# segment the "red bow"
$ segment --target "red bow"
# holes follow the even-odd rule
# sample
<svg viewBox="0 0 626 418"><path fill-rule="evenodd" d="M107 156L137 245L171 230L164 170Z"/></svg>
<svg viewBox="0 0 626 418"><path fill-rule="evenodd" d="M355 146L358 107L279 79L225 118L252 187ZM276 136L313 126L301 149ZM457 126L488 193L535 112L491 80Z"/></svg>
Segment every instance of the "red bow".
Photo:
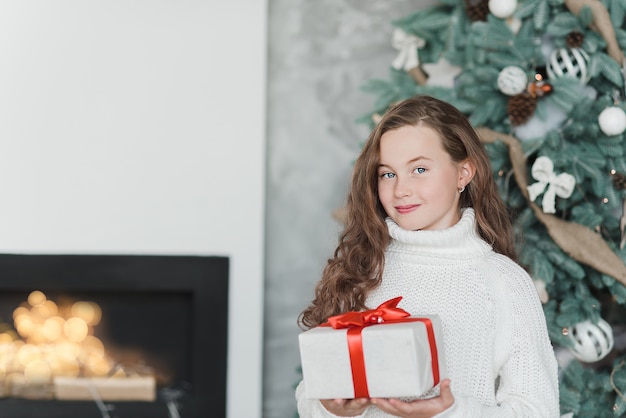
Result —
<svg viewBox="0 0 626 418"><path fill-rule="evenodd" d="M404 310L396 307L403 297L399 296L383 303L375 309L359 312L353 311L330 317L327 322L335 329L355 327L364 327L381 323L388 321L398 320L410 316L410 314Z"/></svg>

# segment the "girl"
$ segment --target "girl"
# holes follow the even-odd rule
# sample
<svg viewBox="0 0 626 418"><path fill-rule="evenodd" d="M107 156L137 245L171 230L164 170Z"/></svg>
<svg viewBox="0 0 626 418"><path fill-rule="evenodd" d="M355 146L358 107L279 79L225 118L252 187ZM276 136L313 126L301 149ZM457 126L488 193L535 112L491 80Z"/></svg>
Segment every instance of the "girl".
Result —
<svg viewBox="0 0 626 418"><path fill-rule="evenodd" d="M302 329L312 328L343 312L369 309L397 296L403 297L399 306L413 315L438 314L442 320L443 348L449 379L443 379L436 397L414 400L389 399L313 400L304 398L302 381L295 392L301 417L357 416L372 417L555 417L559 417L557 363L548 337L545 319L535 288L529 276L516 262L512 229L506 208L498 194L487 154L466 117L451 105L429 96L418 96L404 101L390 108L370 135L355 165L347 205L348 215L333 258L329 260L315 291L315 299L299 318Z"/></svg>

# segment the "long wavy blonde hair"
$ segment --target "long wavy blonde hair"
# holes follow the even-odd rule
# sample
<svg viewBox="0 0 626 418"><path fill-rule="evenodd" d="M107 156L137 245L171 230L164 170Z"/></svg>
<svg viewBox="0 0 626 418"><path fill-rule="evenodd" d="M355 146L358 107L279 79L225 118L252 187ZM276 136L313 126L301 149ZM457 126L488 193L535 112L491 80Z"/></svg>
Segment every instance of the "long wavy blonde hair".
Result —
<svg viewBox="0 0 626 418"><path fill-rule="evenodd" d="M312 328L324 322L331 316L350 311L367 309L365 303L368 292L380 285L385 258L385 250L390 240L385 220L387 216L378 197L378 172L381 138L384 133L401 127L422 125L430 127L438 133L445 149L454 162L471 161L476 168L475 176L460 197L459 207L474 207L479 235L498 252L516 260L513 233L509 213L498 193L487 154L475 131L465 116L452 105L429 96L417 96L405 100L391 107L372 131L354 166L351 185L347 198L347 214L343 231L333 257L329 259L315 290L315 297L309 306L299 315L298 322L302 329Z"/></svg>

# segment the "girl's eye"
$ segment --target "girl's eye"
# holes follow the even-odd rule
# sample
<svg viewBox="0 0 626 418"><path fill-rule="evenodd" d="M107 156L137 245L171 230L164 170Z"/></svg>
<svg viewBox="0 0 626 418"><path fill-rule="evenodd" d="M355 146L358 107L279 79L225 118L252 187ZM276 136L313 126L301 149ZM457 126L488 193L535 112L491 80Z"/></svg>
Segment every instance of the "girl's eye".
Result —
<svg viewBox="0 0 626 418"><path fill-rule="evenodd" d="M394 173L386 172L380 175L381 178L394 178L395 176L395 174Z"/></svg>
<svg viewBox="0 0 626 418"><path fill-rule="evenodd" d="M423 167L418 167L414 169L414 173L421 174L425 172L427 170Z"/></svg>

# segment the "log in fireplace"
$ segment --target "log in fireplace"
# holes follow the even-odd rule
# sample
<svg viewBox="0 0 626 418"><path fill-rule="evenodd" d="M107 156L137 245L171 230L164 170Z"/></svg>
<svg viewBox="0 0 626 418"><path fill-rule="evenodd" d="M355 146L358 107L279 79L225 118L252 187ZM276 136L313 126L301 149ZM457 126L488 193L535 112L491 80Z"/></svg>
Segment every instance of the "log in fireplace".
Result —
<svg viewBox="0 0 626 418"><path fill-rule="evenodd" d="M0 320L10 321L14 310L36 289L52 300L88 300L101 307L102 319L96 332L107 345L155 371L157 384L155 401L101 401L96 394L92 400L29 399L7 395L0 399L0 418L200 418L225 416L226 400L227 314L229 258L214 256L138 255L99 255L1 254L0 259Z"/></svg>

